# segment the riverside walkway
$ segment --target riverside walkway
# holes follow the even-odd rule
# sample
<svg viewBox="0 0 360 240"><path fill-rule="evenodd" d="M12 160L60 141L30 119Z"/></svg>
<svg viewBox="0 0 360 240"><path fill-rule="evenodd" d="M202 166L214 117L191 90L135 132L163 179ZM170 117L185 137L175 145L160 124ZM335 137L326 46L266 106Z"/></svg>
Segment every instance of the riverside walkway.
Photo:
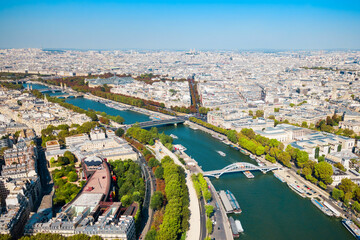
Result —
<svg viewBox="0 0 360 240"><path fill-rule="evenodd" d="M161 144L161 142L156 142L154 146L149 148L149 149L153 150L157 159L160 160L164 157L168 156L173 159L174 163L178 165L184 169L186 174L186 184L188 188L189 194L189 209L190 211L189 228L186 235L186 240L200 240L204 238L206 234L205 222L201 218L200 209L200 205L191 177L191 172L185 168L185 167L179 160L177 156Z"/></svg>
<svg viewBox="0 0 360 240"><path fill-rule="evenodd" d="M231 173L249 171L254 171L258 170L264 173L264 174L270 171L278 169L279 167L275 165L269 166L257 166L253 164L245 162L237 162L222 168L224 169L203 172L203 176L214 177L218 178L222 175L226 173Z"/></svg>

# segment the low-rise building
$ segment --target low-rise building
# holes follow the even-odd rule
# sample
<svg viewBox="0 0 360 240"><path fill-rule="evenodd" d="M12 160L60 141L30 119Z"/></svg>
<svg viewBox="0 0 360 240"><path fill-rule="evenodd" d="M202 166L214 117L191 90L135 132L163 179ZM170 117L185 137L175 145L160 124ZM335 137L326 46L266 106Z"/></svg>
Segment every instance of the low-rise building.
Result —
<svg viewBox="0 0 360 240"><path fill-rule="evenodd" d="M348 121L343 121L339 122L339 127L342 129L346 129L354 131L355 134L359 134L360 132L360 121L352 120L346 120Z"/></svg>
<svg viewBox="0 0 360 240"><path fill-rule="evenodd" d="M63 207L60 213L49 221L44 223L40 222L26 226L25 233L29 235L39 233L56 233L65 236L69 236L82 233L90 236L97 235L105 239L112 239L135 240L135 224L133 216L125 215L121 215L121 202L107 202L111 191L111 177L110 170L106 162L99 158L92 157L81 162L86 165L85 170L92 169L86 173L87 178L87 182L82 191L69 203Z"/></svg>
<svg viewBox="0 0 360 240"><path fill-rule="evenodd" d="M294 140L299 139L300 139L307 134L311 133L312 131L308 129L295 126L288 124L280 124L275 127L269 127L262 130L256 130L255 132L260 135L261 135L270 139L275 139L279 141L284 143L288 143Z"/></svg>
<svg viewBox="0 0 360 240"><path fill-rule="evenodd" d="M332 164L340 163L346 168L344 169L349 169L351 166L351 160L358 160L359 158L359 157L350 151L342 151L340 152L333 152L326 155L325 160Z"/></svg>
<svg viewBox="0 0 360 240"><path fill-rule="evenodd" d="M294 147L298 148L298 149L306 151L311 159L315 159L315 154L317 147L319 150L319 156L324 155L330 154L335 152L350 151L354 148L355 144L355 139L323 132L314 132L304 136L299 140L289 143Z"/></svg>
<svg viewBox="0 0 360 240"><path fill-rule="evenodd" d="M76 144L81 143L87 140L89 140L89 138L88 134L84 133L80 134L74 135L73 136L65 137L65 142L67 146L69 146L73 144Z"/></svg>
<svg viewBox="0 0 360 240"><path fill-rule="evenodd" d="M60 150L60 145L58 141L56 140L50 140L52 141L47 141L46 144L46 150L49 151L53 151Z"/></svg>

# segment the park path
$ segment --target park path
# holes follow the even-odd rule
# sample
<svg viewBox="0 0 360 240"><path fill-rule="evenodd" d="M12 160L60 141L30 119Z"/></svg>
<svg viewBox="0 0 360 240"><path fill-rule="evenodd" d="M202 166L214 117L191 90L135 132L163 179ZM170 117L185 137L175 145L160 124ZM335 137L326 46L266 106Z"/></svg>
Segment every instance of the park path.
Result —
<svg viewBox="0 0 360 240"><path fill-rule="evenodd" d="M199 201L195 191L191 177L190 171L185 168L183 164L179 161L177 156L165 147L159 142L157 142L152 149L155 151L156 156L160 161L163 157L167 156L171 157L175 163L185 169L186 175L186 184L188 188L189 194L189 207L190 213L189 226L189 230L187 231L186 240L196 240L200 239L201 223L200 212Z"/></svg>

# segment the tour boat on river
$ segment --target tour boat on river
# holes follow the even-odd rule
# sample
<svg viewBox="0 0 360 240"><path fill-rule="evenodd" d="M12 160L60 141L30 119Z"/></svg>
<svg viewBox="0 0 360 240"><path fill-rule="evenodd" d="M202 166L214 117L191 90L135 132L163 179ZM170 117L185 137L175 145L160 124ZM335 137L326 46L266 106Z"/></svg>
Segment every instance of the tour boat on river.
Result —
<svg viewBox="0 0 360 240"><path fill-rule="evenodd" d="M224 157L227 155L225 153L221 151L217 151L218 154Z"/></svg>

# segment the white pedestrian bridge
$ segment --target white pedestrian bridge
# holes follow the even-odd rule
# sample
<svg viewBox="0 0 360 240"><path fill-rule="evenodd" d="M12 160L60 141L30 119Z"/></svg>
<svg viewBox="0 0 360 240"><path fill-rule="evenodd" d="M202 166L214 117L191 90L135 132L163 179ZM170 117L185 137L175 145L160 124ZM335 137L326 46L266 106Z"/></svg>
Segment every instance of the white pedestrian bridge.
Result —
<svg viewBox="0 0 360 240"><path fill-rule="evenodd" d="M218 178L222 175L226 173L232 173L248 171L253 171L258 170L265 174L269 171L275 170L279 168L279 167L275 165L267 166L257 166L253 164L246 162L237 162L222 168L224 169L203 172L203 175L209 177L214 177Z"/></svg>

